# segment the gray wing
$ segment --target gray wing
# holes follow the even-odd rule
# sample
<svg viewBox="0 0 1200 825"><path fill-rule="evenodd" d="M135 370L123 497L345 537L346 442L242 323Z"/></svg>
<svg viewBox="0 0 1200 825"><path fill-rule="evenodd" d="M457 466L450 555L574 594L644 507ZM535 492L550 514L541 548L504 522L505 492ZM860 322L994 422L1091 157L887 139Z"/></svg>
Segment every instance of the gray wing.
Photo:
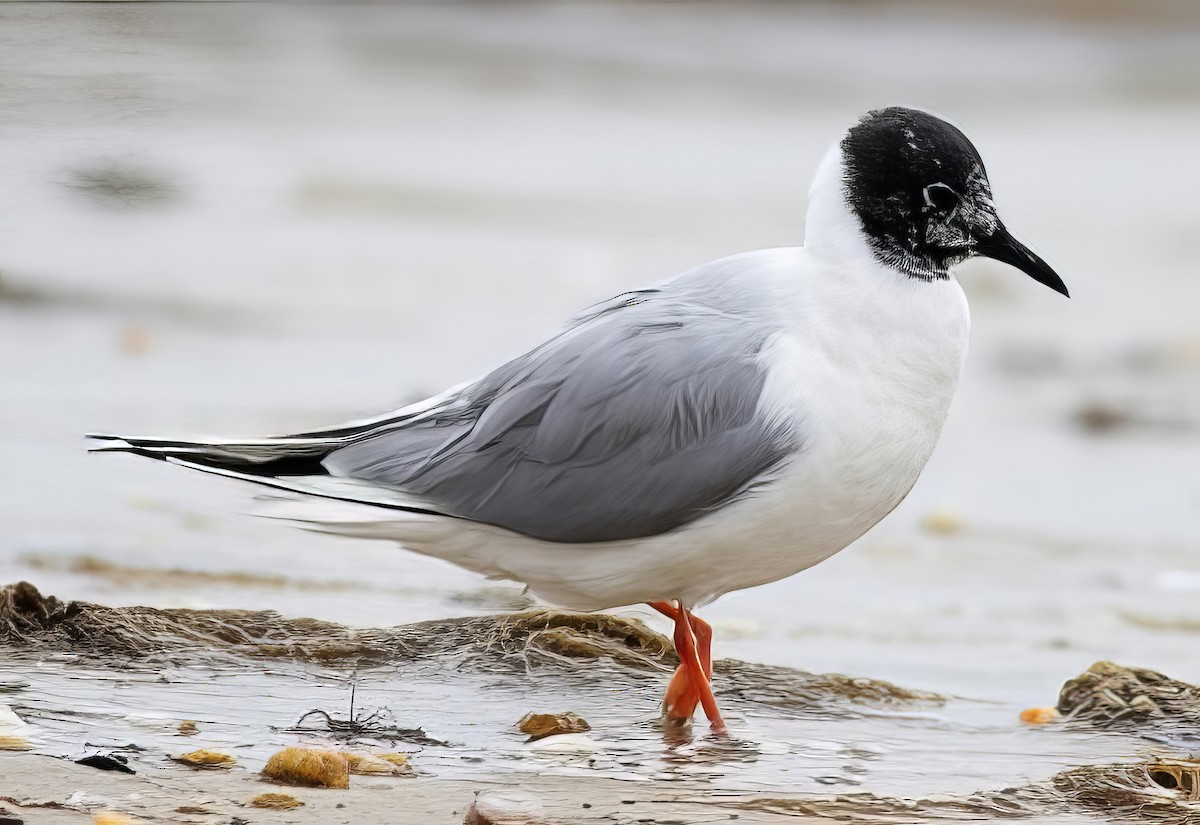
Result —
<svg viewBox="0 0 1200 825"><path fill-rule="evenodd" d="M647 290L622 296L597 308L547 344L511 362L461 392L450 408L413 424L368 437L328 454L323 463L332 474L391 486L430 504L433 509L555 542L594 542L637 538L670 531L747 492L796 450L795 436L756 415L765 378L759 354L773 330L748 314L710 306L690 296Z"/></svg>

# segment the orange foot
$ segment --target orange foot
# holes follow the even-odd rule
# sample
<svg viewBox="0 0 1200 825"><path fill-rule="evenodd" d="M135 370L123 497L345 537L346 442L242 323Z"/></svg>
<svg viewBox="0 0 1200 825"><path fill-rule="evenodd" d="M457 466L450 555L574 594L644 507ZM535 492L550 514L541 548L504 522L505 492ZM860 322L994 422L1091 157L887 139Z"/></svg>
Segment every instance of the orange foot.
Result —
<svg viewBox="0 0 1200 825"><path fill-rule="evenodd" d="M725 730L725 725L711 690L710 682L712 674L711 648L712 634L711 626L693 615L679 603L678 607L668 602L654 602L649 605L675 622L674 642L681 661L668 687L664 702L664 715L670 722L685 723L690 721L698 705L702 705L713 730Z"/></svg>

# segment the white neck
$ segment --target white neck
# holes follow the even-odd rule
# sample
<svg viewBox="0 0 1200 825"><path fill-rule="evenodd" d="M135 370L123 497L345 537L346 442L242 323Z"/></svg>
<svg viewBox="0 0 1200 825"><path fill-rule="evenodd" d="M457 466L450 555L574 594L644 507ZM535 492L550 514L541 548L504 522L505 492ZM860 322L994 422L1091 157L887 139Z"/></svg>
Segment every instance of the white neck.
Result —
<svg viewBox="0 0 1200 825"><path fill-rule="evenodd" d="M882 345L895 354L891 360L879 363L888 373L901 376L926 389L942 414L956 383L967 343L969 316L965 298L955 277L936 281L919 281L878 260L865 237L860 221L847 204L844 196L842 151L836 142L820 165L811 188L803 255L807 260L803 278L797 279L794 302L794 323L803 328L824 328L832 349L843 347L846 341L858 336L863 340L860 351L867 352Z"/></svg>
<svg viewBox="0 0 1200 825"><path fill-rule="evenodd" d="M864 235L859 220L850 210L845 198L843 183L843 158L839 140L829 149L816 172L810 192L805 232L805 251L816 259L839 268L871 266L879 269L879 264Z"/></svg>

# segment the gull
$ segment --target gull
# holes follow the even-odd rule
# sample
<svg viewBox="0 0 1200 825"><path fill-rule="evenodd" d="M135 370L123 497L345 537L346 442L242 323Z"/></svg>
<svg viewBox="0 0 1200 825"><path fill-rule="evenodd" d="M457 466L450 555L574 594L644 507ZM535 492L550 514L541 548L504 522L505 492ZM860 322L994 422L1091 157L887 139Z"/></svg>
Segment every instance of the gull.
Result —
<svg viewBox="0 0 1200 825"><path fill-rule="evenodd" d="M960 129L926 111L892 106L866 113L834 142L818 168L810 194L803 247L764 249L717 259L652 287L627 292L583 311L553 338L474 381L387 414L310 432L268 438L183 440L94 434L101 450L130 452L276 489L281 515L306 527L388 541L493 578L522 582L538 597L565 608L591 612L644 602L673 620L679 662L662 705L667 720L687 725L700 705L715 731L726 728L712 690L712 628L691 612L726 593L783 579L827 559L859 538L906 498L935 447L964 364L969 334L969 307L952 269L979 255L1005 262L1065 296L1068 288L1046 263L1011 235L999 218L981 156Z"/></svg>

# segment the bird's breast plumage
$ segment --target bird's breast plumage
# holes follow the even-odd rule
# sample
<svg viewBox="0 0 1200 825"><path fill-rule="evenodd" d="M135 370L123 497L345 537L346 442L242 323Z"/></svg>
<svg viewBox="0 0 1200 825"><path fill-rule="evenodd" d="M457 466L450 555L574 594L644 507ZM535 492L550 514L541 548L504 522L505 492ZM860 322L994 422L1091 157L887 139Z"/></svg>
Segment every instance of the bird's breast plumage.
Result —
<svg viewBox="0 0 1200 825"><path fill-rule="evenodd" d="M759 402L759 415L793 429L802 448L758 488L681 529L628 546L584 549L563 548L560 558L588 588L564 590L557 578L545 596L580 607L595 608L674 596L701 605L726 592L778 580L812 566L845 548L890 512L908 493L932 453L953 397L966 349L969 322L963 293L955 281L919 282L899 279L882 270L828 268L807 258L802 249L766 250L741 259L734 288L773 296L759 322L774 329L760 356L766 376Z"/></svg>

